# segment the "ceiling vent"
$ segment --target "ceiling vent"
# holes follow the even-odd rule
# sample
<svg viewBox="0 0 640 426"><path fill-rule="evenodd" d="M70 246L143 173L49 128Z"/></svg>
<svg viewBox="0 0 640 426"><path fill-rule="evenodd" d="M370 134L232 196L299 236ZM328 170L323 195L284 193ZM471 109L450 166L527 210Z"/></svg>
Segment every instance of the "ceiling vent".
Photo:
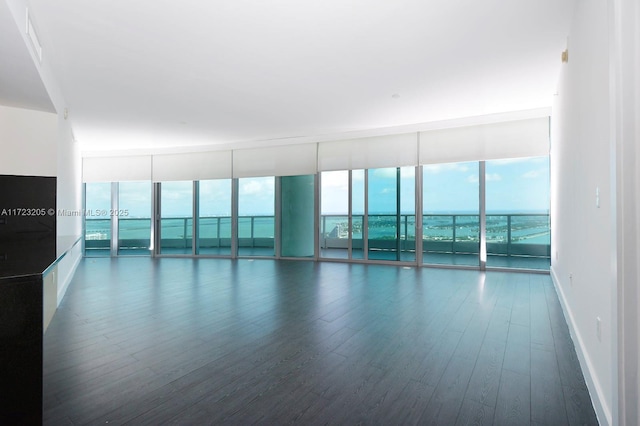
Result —
<svg viewBox="0 0 640 426"><path fill-rule="evenodd" d="M40 64L42 60L42 47L38 38L36 31L29 15L29 11L27 7L26 16L27 14L26 23L26 33L28 36L34 54L38 60Z"/></svg>

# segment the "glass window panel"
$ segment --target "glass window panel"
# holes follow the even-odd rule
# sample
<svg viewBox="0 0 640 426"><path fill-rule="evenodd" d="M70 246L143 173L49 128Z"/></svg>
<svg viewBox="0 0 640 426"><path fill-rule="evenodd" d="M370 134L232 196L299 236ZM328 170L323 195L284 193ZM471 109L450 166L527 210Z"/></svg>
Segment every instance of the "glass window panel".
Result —
<svg viewBox="0 0 640 426"><path fill-rule="evenodd" d="M398 260L399 246L398 232L399 228L398 203L398 168L393 168L368 169L368 258L372 260Z"/></svg>
<svg viewBox="0 0 640 426"><path fill-rule="evenodd" d="M231 198L232 190L231 179L220 179L218 180L207 180L199 182L199 236L198 253L212 255L231 255L231 213L232 203Z"/></svg>
<svg viewBox="0 0 640 426"><path fill-rule="evenodd" d="M118 185L118 197L119 209L123 214L118 217L118 250L119 254L145 255L150 255L151 241L151 222L152 200L152 183L148 182L120 182Z"/></svg>
<svg viewBox="0 0 640 426"><path fill-rule="evenodd" d="M275 194L274 189L275 177L261 177L259 178L239 178L238 183L238 255L245 256L274 256L275 214Z"/></svg>
<svg viewBox="0 0 640 426"><path fill-rule="evenodd" d="M85 189L85 256L110 256L111 234L111 215L109 214L111 209L111 183L86 183Z"/></svg>
<svg viewBox="0 0 640 426"><path fill-rule="evenodd" d="M348 259L349 221L349 171L331 171L321 173L321 196L320 239L320 256L326 258L339 258Z"/></svg>
<svg viewBox="0 0 640 426"><path fill-rule="evenodd" d="M352 178L352 227L351 231L352 245L352 259L364 259L364 236L363 232L364 226L364 211L365 191L364 187L365 175L365 170L354 170L351 172Z"/></svg>
<svg viewBox="0 0 640 426"><path fill-rule="evenodd" d="M415 235L415 197L415 167L402 167L400 170L401 175L400 188L400 229L401 251L400 260L407 261L415 261L416 238Z"/></svg>
<svg viewBox="0 0 640 426"><path fill-rule="evenodd" d="M173 181L160 183L160 208L161 212L160 225L160 254L192 254L193 232L193 181Z"/></svg>
<svg viewBox="0 0 640 426"><path fill-rule="evenodd" d="M487 260L487 266L549 270L550 264L549 187L549 157L536 157L531 158L486 161Z"/></svg>
<svg viewBox="0 0 640 426"><path fill-rule="evenodd" d="M281 192L281 257L314 257L315 251L314 231L315 217L315 175L301 175L299 176L284 176L280 178Z"/></svg>
<svg viewBox="0 0 640 426"><path fill-rule="evenodd" d="M469 265L479 266L479 164L475 162L427 165L423 166L423 263L429 264Z"/></svg>

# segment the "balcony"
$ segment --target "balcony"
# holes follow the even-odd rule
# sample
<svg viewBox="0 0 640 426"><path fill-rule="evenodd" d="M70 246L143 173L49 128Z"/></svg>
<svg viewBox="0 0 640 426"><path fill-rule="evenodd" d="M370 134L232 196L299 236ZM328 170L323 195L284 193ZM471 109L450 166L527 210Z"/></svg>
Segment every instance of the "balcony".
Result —
<svg viewBox="0 0 640 426"><path fill-rule="evenodd" d="M486 221L488 266L512 267L538 269L548 269L550 260L549 214L517 214L487 214ZM423 263L478 265L479 247L479 216L468 214L432 214L423 216ZM415 252L415 215L400 215L400 242L396 241L396 230L399 218L395 215L369 215L369 259L378 252L397 252L399 246L400 253ZM344 215L322 215L321 220L321 249L323 257L334 258L347 258L348 236L348 217ZM362 258L358 252L363 250L362 230L363 216L353 215L353 238L352 249L355 257Z"/></svg>
<svg viewBox="0 0 640 426"><path fill-rule="evenodd" d="M548 269L550 260L549 214L515 214L487 214L486 221L488 266L503 266L530 267L536 269ZM431 214L423 216L423 263L477 265L479 253L479 216L470 214ZM415 260L415 215L383 215L368 215L368 246L370 259L394 258L385 255L400 252L402 260ZM275 220L273 216L241 216L238 220L238 244L241 254L272 256L274 248ZM347 258L349 232L347 215L321 215L320 256L330 258ZM218 217L204 217L199 219L200 233L199 249L201 254L213 254L230 255L231 239L231 216ZM193 222L191 218L162 218L161 245L163 253L190 254L193 235ZM130 253L149 253L151 219L119 218L119 248ZM88 255L108 255L111 237L110 219L86 219L85 247ZM363 215L353 215L352 248L354 258L363 258ZM400 226L400 241L396 240L396 229Z"/></svg>

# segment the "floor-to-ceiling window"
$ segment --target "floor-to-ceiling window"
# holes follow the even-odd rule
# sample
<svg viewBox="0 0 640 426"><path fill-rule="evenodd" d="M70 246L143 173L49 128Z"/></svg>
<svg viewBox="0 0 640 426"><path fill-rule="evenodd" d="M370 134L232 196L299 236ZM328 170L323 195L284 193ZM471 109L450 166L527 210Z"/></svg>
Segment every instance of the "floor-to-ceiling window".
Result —
<svg viewBox="0 0 640 426"><path fill-rule="evenodd" d="M159 253L164 254L192 254L193 248L193 181L173 181L160 183L160 224L159 228L160 242Z"/></svg>
<svg viewBox="0 0 640 426"><path fill-rule="evenodd" d="M455 265L478 267L484 253L480 238L481 228L486 230L486 267L515 268L548 270L550 261L549 196L549 156L514 159L426 165L422 169L422 192L416 193L416 167L394 167L322 172L319 178L320 211L316 211L316 174L305 175L190 181L171 181L153 185L148 181L86 184L85 246L87 255L144 254L156 253L161 254L244 256L272 256L314 258L318 238L321 258L416 262L416 252L422 251L421 263L429 265ZM421 201L422 212L421 250L416 250L416 205ZM235 207L233 200L237 200L237 218L232 217ZM238 240L232 241L235 228Z"/></svg>
<svg viewBox="0 0 640 426"><path fill-rule="evenodd" d="M325 258L348 259L349 233L349 171L330 171L321 173L321 190L320 239L320 257Z"/></svg>
<svg viewBox="0 0 640 426"><path fill-rule="evenodd" d="M364 236L365 222L365 170L360 169L351 171L351 181L352 195L351 199L352 205L352 225L351 227L352 259L364 259L365 247L365 240Z"/></svg>
<svg viewBox="0 0 640 426"><path fill-rule="evenodd" d="M275 177L258 177L256 178L238 178L238 256L275 256Z"/></svg>
<svg viewBox="0 0 640 426"><path fill-rule="evenodd" d="M222 255L227 256L231 255L232 215L232 183L231 179L217 179L215 180L204 180L199 182L198 207L198 238L197 253L207 255Z"/></svg>
<svg viewBox="0 0 640 426"><path fill-rule="evenodd" d="M367 170L368 176L368 197L367 222L368 240L368 259L375 260L414 261L415 255L415 168L411 167L403 168L380 168Z"/></svg>
<svg viewBox="0 0 640 426"><path fill-rule="evenodd" d="M398 230L400 225L398 221L399 208L398 204L399 196L399 170L394 168L367 169L368 177L368 222L367 226L368 242L368 260L398 260L399 246Z"/></svg>
<svg viewBox="0 0 640 426"><path fill-rule="evenodd" d="M486 226L487 248L487 266L500 267L507 267L548 270L550 266L549 183L549 157L528 158L487 161L485 174L486 186Z"/></svg>
<svg viewBox="0 0 640 426"><path fill-rule="evenodd" d="M150 181L141 181L139 182L121 182L117 185L118 189L118 209L119 214L117 219L118 225L118 254L141 255L149 255L152 248L151 243L151 225L152 203L152 185Z"/></svg>
<svg viewBox="0 0 640 426"><path fill-rule="evenodd" d="M425 165L423 171L423 263L428 264L437 264L479 266L479 167L477 162L464 162L460 163Z"/></svg>
<svg viewBox="0 0 640 426"><path fill-rule="evenodd" d="M401 253L400 260L405 261L416 261L416 198L415 175L416 167L402 167L400 170L400 244Z"/></svg>
<svg viewBox="0 0 640 426"><path fill-rule="evenodd" d="M112 184L108 182L104 183L86 183L85 190L85 251L86 256L110 256L111 237L112 233L111 228L111 211L112 213L111 188Z"/></svg>

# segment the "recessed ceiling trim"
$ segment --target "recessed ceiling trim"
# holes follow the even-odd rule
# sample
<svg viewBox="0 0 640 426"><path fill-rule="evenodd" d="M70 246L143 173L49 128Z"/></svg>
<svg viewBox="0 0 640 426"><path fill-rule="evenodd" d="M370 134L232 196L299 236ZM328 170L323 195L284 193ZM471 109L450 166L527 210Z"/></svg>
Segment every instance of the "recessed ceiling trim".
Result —
<svg viewBox="0 0 640 426"><path fill-rule="evenodd" d="M34 26L29 14L29 10L27 7L26 12L26 33L28 36L32 50L39 63L41 63L42 59L42 47L38 37Z"/></svg>

